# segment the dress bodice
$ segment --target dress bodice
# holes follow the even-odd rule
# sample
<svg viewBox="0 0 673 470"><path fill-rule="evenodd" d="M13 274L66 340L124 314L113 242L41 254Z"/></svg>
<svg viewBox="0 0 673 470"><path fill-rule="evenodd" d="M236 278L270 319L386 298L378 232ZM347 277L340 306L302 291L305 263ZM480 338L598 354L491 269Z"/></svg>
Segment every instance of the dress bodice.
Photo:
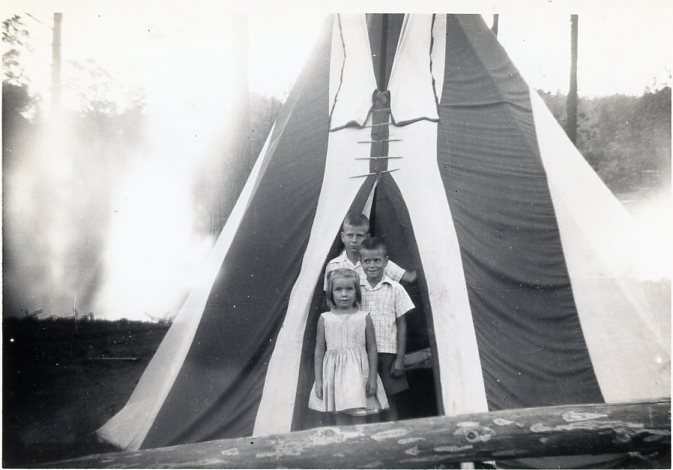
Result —
<svg viewBox="0 0 673 470"><path fill-rule="evenodd" d="M324 321L325 335L327 350L353 348L365 348L366 342L366 317L369 312L363 311L359 311L351 314L337 314L330 312L323 313L322 316Z"/></svg>

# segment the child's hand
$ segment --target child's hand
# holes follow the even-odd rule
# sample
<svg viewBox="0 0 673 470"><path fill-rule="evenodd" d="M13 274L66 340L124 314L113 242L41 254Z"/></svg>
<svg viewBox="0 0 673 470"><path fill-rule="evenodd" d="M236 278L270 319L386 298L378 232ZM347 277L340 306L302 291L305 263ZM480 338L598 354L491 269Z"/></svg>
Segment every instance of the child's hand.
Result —
<svg viewBox="0 0 673 470"><path fill-rule="evenodd" d="M372 396L376 395L377 391L377 382L376 378L369 378L366 385L366 395L368 396Z"/></svg>
<svg viewBox="0 0 673 470"><path fill-rule="evenodd" d="M322 382L320 382L316 381L315 386L315 393L317 398L322 400L323 396L323 386Z"/></svg>
<svg viewBox="0 0 673 470"><path fill-rule="evenodd" d="M392 376L396 378L401 377L404 371L404 362L402 357L396 357L391 366L390 373Z"/></svg>

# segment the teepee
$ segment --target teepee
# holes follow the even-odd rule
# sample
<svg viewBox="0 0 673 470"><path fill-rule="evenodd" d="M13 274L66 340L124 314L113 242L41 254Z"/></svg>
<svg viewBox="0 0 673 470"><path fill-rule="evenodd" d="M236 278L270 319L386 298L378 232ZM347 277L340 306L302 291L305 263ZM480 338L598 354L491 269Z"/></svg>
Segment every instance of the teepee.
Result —
<svg viewBox="0 0 673 470"><path fill-rule="evenodd" d="M197 282L125 407L97 431L101 437L125 449L148 448L231 437L288 432L320 424L306 405L311 384L314 335L320 307L325 263L338 252L339 225L350 210L367 210L375 234L385 239L392 260L418 273L417 283L408 286L417 307L410 315L410 350L428 347L432 353L431 400L419 400L413 383L409 400L431 402L430 414L448 415L521 407L634 400L670 396L668 298L653 298L639 281L641 237L628 214L574 148L534 90L528 86L479 15L335 15L328 20L313 55L293 89Z"/></svg>

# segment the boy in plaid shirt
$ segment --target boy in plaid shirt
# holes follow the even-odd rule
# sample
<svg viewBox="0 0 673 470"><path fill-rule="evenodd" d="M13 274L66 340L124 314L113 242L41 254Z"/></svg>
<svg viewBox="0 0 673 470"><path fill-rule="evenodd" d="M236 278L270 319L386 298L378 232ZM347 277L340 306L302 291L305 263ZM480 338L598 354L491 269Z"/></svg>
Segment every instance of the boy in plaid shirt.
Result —
<svg viewBox="0 0 673 470"><path fill-rule="evenodd" d="M363 241L360 247L360 260L365 276L361 278L362 301L361 309L370 313L374 326L378 356L378 371L383 383L389 403L388 420L394 420L398 419L396 395L408 388L404 367L404 357L406 350L407 328L405 315L414 308L414 304L405 290L399 283L392 280L386 275L386 266L388 262L387 250L383 242L377 238L368 238Z"/></svg>

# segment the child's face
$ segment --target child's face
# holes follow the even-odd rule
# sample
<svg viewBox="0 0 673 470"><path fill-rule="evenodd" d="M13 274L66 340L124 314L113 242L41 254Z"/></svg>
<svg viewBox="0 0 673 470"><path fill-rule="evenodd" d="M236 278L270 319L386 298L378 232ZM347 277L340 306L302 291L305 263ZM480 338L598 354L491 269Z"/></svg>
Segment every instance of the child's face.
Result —
<svg viewBox="0 0 673 470"><path fill-rule="evenodd" d="M359 254L359 249L361 244L368 236L368 229L367 225L353 226L345 222L341 234L341 239L344 244L347 254L351 257L357 257Z"/></svg>
<svg viewBox="0 0 673 470"><path fill-rule="evenodd" d="M332 296L337 309L351 309L355 304L356 292L353 280L344 278L336 278L333 283L333 287Z"/></svg>
<svg viewBox="0 0 673 470"><path fill-rule="evenodd" d="M382 248L372 250L364 249L360 250L360 261L363 269L367 277L367 280L371 282L379 282L382 278L388 261L384 251Z"/></svg>

